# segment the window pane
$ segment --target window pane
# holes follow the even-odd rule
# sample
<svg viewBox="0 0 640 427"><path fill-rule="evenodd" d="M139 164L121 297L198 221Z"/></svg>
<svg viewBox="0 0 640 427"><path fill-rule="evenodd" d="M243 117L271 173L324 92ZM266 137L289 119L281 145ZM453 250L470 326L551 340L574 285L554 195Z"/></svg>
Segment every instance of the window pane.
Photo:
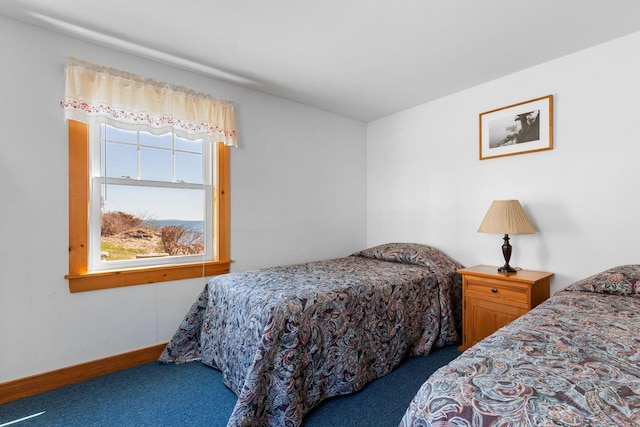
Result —
<svg viewBox="0 0 640 427"><path fill-rule="evenodd" d="M175 149L180 150L193 152L198 153L202 153L203 147L203 140L190 141L186 139L179 137L175 137Z"/></svg>
<svg viewBox="0 0 640 427"><path fill-rule="evenodd" d="M161 135L154 135L148 132L140 132L140 141L141 145L145 145L164 148L172 149L172 134L170 133L165 134Z"/></svg>
<svg viewBox="0 0 640 427"><path fill-rule="evenodd" d="M137 143L137 131L130 131L118 129L108 125L100 125L106 128L106 139L110 141L127 142L135 144Z"/></svg>
<svg viewBox="0 0 640 427"><path fill-rule="evenodd" d="M106 156L107 160L107 177L114 177L118 178L127 176L136 179L137 177L137 150L135 146L112 143L108 143L107 146ZM101 171L101 176L104 176L104 170ZM101 162L103 169L104 167L104 162Z"/></svg>
<svg viewBox="0 0 640 427"><path fill-rule="evenodd" d="M183 181L188 183L203 184L202 155L176 152L176 181Z"/></svg>
<svg viewBox="0 0 640 427"><path fill-rule="evenodd" d="M153 149L147 148L141 148L140 155L140 178L144 180L164 181L168 182L172 181L172 165L171 152L166 150Z"/></svg>
<svg viewBox="0 0 640 427"><path fill-rule="evenodd" d="M140 186L108 185L108 196L101 213L101 257L103 261L115 261L165 256L174 256L200 254L204 254L204 190L184 189L172 189ZM101 191L104 197L104 184Z"/></svg>

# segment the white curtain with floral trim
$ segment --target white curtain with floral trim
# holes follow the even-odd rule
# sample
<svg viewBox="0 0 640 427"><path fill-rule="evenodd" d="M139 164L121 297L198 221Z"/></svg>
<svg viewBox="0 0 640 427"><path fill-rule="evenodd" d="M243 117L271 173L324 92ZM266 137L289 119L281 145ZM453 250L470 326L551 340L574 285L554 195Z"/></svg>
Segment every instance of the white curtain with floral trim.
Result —
<svg viewBox="0 0 640 427"><path fill-rule="evenodd" d="M157 135L172 131L179 136L190 140L201 139L212 142L222 142L226 145L237 147L237 135L234 103L216 98L181 87L176 86L73 58L67 59L65 98L61 103L65 118L87 123L105 123L131 130L145 130Z"/></svg>

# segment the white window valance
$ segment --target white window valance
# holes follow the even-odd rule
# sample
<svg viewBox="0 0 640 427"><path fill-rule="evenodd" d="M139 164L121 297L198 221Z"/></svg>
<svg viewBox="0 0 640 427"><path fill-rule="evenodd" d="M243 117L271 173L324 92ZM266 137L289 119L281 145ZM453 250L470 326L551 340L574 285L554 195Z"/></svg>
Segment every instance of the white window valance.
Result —
<svg viewBox="0 0 640 427"><path fill-rule="evenodd" d="M201 139L212 142L222 142L228 146L237 146L237 135L235 115L235 108L233 102L222 100L181 87L176 86L73 58L67 60L65 98L61 103L65 118L88 123L104 123L130 130L145 130L157 135L172 131L179 136L190 140Z"/></svg>

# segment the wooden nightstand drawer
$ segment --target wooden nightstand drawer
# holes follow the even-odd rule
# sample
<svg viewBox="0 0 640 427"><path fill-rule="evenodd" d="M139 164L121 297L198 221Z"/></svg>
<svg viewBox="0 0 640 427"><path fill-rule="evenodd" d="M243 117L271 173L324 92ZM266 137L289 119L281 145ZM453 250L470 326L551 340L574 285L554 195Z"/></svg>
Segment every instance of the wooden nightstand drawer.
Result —
<svg viewBox="0 0 640 427"><path fill-rule="evenodd" d="M479 298L491 300L500 300L505 303L514 304L528 304L529 297L528 296L527 288L521 287L512 287L501 284L494 283L490 281L476 281L470 278L466 281L465 288L466 295L471 296L475 298Z"/></svg>

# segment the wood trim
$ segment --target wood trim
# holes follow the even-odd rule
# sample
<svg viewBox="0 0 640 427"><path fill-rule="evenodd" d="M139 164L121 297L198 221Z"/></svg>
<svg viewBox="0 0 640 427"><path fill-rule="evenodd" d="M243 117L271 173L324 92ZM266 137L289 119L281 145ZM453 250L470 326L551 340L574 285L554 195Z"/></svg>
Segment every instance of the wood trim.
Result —
<svg viewBox="0 0 640 427"><path fill-rule="evenodd" d="M66 275L65 277L69 282L69 288L71 293L104 289L179 280L190 278L214 276L230 272L230 260L199 263L183 264L125 270L120 270L92 272L78 275Z"/></svg>
<svg viewBox="0 0 640 427"><path fill-rule="evenodd" d="M168 343L162 343L153 346L80 364L40 374L0 384L0 404L31 396L65 386L147 363L156 361Z"/></svg>
<svg viewBox="0 0 640 427"><path fill-rule="evenodd" d="M69 221L69 274L74 275L86 273L88 264L88 236L89 194L89 128L86 124L72 120L68 120L69 144Z"/></svg>
<svg viewBox="0 0 640 427"><path fill-rule="evenodd" d="M230 162L229 147L220 142L218 145L218 151L217 155L218 161L218 182L217 191L218 207L217 211L218 217L217 225L218 237L218 259L230 259L230 204L229 200L230 174Z"/></svg>

